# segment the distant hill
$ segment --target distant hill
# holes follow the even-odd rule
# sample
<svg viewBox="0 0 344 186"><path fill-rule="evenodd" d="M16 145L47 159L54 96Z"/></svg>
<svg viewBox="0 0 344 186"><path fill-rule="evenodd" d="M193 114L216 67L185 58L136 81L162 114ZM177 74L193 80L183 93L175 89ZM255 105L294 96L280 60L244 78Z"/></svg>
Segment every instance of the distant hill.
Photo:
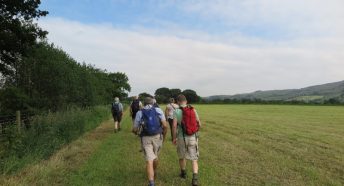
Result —
<svg viewBox="0 0 344 186"><path fill-rule="evenodd" d="M250 93L239 94L233 95L217 95L204 98L209 101L217 100L232 99L251 99L249 100L259 99L269 101L294 101L292 100L310 102L310 101L317 102L323 102L324 100L328 100L332 98L339 100L344 103L344 81L340 81L338 82L330 83L319 85L298 89L273 90L263 91L257 91Z"/></svg>

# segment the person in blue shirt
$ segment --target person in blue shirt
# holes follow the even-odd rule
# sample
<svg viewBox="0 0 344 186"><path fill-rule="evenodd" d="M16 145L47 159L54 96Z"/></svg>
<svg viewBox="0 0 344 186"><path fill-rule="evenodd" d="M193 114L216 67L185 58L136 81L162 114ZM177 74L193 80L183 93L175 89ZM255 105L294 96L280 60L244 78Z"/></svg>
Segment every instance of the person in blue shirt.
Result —
<svg viewBox="0 0 344 186"><path fill-rule="evenodd" d="M153 106L153 100L150 96L144 99L144 108L137 112L134 122L134 125L132 131L135 134L139 134L141 137L141 142L142 150L144 154L146 162L146 167L147 175L149 182L149 186L154 186L157 173L158 159L158 155L162 147L162 144L165 139L167 131L167 125L164 113L160 108Z"/></svg>

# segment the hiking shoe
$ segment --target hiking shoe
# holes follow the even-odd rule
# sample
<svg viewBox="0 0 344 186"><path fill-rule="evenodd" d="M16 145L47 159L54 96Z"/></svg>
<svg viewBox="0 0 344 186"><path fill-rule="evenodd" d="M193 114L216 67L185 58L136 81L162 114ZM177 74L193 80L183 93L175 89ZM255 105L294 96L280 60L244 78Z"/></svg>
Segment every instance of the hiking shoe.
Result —
<svg viewBox="0 0 344 186"><path fill-rule="evenodd" d="M179 176L183 179L186 179L187 177L186 171L182 171Z"/></svg>
<svg viewBox="0 0 344 186"><path fill-rule="evenodd" d="M149 183L148 186L155 186L155 183Z"/></svg>
<svg viewBox="0 0 344 186"><path fill-rule="evenodd" d="M192 186L198 186L199 184L198 183L198 179L192 179Z"/></svg>

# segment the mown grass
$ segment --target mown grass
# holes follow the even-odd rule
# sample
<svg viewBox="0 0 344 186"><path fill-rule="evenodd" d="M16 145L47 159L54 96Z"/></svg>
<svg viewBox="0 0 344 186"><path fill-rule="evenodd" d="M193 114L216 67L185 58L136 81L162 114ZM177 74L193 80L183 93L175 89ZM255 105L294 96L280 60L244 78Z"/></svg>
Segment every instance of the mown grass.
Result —
<svg viewBox="0 0 344 186"><path fill-rule="evenodd" d="M251 105L197 105L198 112L204 124L201 132L200 143L200 182L204 185L344 185L344 107L289 106L267 105L263 106ZM124 131L118 134L110 136L91 157L87 163L69 177L67 185L146 185L146 178L144 170L144 160L142 155L139 151L140 140L129 132L131 125L128 117L124 122ZM175 148L168 140L164 145L160 158L161 162L157 181L158 185L190 185L190 179L182 180L177 177L179 172ZM188 171L191 176L191 169L189 164Z"/></svg>
<svg viewBox="0 0 344 186"><path fill-rule="evenodd" d="M203 122L203 127L200 134L200 181L203 186L232 185L344 185L344 107L322 106L290 106L268 105L195 105ZM55 169L49 169L50 173L40 179L50 180L52 185L147 185L143 154L139 152L140 146L140 139L130 133L131 125L131 119L126 116L123 123L123 131L113 135L112 130L108 130L97 146L88 152L87 158L75 165L73 169L63 174L63 179L51 179L55 175L59 175ZM179 169L177 156L175 148L170 141L166 141L160 155L160 166L156 185L190 185L191 179L191 165L188 164L189 179L185 180L178 178ZM37 186L47 182L40 182L36 180Z"/></svg>

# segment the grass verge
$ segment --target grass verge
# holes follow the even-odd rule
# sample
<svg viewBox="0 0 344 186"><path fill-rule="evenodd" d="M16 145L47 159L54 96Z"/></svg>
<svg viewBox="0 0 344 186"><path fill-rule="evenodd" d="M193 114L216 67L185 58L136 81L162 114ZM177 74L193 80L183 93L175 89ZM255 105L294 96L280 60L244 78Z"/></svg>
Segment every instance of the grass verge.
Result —
<svg viewBox="0 0 344 186"><path fill-rule="evenodd" d="M5 174L9 174L14 173L27 165L35 163L40 160L49 158L53 153L64 145L69 143L77 138L86 132L98 127L99 123L109 117L110 113L108 107L102 106L98 106L87 109L80 109L76 108L61 112L51 113L44 115L35 116L31 124L29 129L23 130L19 134L14 125L6 130L6 134L2 136L0 160L0 173Z"/></svg>

